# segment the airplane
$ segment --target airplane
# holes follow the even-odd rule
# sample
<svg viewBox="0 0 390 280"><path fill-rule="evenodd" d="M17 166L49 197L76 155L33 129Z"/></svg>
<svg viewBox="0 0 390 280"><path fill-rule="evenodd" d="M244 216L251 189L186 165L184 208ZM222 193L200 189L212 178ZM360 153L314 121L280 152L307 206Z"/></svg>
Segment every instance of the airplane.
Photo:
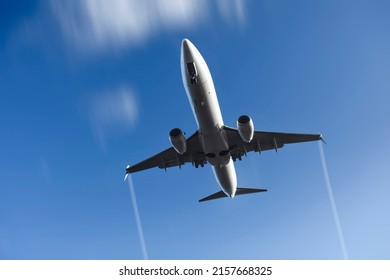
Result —
<svg viewBox="0 0 390 280"><path fill-rule="evenodd" d="M190 163L197 168L206 164L210 164L221 190L198 201L200 202L227 197L233 198L237 195L247 194L267 191L267 189L241 188L237 186L237 178L234 163L237 159L241 160L243 156L252 151L261 153L263 151L282 148L286 144L320 140L324 141L321 134L305 134L255 131L252 119L246 115L241 115L237 121L237 128L228 127L224 124L212 77L206 62L196 47L187 39L183 39L181 46L181 72L183 82L198 128L187 140L184 132L178 128L174 128L168 133L171 147L133 166L127 166L125 180L129 174L151 168L158 167L162 169L178 166L180 167L186 163Z"/></svg>

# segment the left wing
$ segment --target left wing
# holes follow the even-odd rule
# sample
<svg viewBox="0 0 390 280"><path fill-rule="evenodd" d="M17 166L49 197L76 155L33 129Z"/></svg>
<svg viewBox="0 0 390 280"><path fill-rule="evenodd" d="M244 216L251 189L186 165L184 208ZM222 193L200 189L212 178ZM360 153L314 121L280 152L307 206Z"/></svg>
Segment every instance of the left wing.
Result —
<svg viewBox="0 0 390 280"><path fill-rule="evenodd" d="M308 134L288 133L257 131L254 132L254 137L250 143L244 142L239 134L237 129L224 126L224 130L227 136L231 156L233 160L239 159L248 152L254 151L259 152L268 150L273 149L277 150L277 149L282 147L286 144L305 142L312 141L323 140L321 134Z"/></svg>
<svg viewBox="0 0 390 280"><path fill-rule="evenodd" d="M187 151L183 154L177 153L175 149L171 147L141 162L132 166L128 166L126 169L126 174L137 172L142 170L149 169L155 167L163 168L165 169L171 167L184 165L185 163L190 162L196 167L201 166L202 168L207 161L200 143L199 139L198 132L195 132L192 136L187 139Z"/></svg>

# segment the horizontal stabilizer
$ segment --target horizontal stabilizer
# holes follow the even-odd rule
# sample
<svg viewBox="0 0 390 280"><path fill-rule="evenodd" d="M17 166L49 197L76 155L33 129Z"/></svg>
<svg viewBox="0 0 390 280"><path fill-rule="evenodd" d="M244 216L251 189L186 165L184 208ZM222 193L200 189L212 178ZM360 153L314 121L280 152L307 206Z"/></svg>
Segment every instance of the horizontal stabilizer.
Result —
<svg viewBox="0 0 390 280"><path fill-rule="evenodd" d="M261 192L266 192L267 190L268 189L263 189L245 188L237 188L235 195L241 195L254 193ZM205 201L217 199L221 198L228 197L223 191L220 191L204 198L199 200L199 202L203 202Z"/></svg>
<svg viewBox="0 0 390 280"><path fill-rule="evenodd" d="M225 197L227 197L227 196L223 191L219 191L219 192L213 194L209 196L199 200L199 202L203 202L205 201L217 199Z"/></svg>
<svg viewBox="0 0 390 280"><path fill-rule="evenodd" d="M241 195L255 193L262 192L266 192L267 190L268 189L263 189L247 188L237 188L236 194L234 195Z"/></svg>

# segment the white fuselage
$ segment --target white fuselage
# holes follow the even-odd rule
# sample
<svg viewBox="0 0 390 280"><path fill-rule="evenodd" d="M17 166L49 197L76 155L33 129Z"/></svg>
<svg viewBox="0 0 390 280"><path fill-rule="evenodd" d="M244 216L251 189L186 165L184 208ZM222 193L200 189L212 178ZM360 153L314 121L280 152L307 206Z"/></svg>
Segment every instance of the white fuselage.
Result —
<svg viewBox="0 0 390 280"><path fill-rule="evenodd" d="M181 67L183 83L196 120L198 125L199 140L202 146L208 162L212 165L213 171L218 182L222 190L230 197L234 197L237 187L237 179L234 165L229 152L229 145L224 130L221 129L224 125L221 112L215 90L212 78L208 67L202 56L193 44L188 39L183 39L181 49Z"/></svg>

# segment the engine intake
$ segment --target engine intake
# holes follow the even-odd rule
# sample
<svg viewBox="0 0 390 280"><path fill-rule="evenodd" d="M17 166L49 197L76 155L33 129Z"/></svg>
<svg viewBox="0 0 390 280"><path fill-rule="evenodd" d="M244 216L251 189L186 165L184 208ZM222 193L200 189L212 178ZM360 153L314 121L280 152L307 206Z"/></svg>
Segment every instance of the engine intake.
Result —
<svg viewBox="0 0 390 280"><path fill-rule="evenodd" d="M171 130L169 134L169 139L173 147L176 151L176 152L180 154L184 154L187 150L187 142L185 137L184 134L181 129L177 128L175 128Z"/></svg>
<svg viewBox="0 0 390 280"><path fill-rule="evenodd" d="M248 116L246 115L242 115L238 118L237 123L237 128L242 140L249 143L253 138L254 134L254 127L252 119Z"/></svg>

